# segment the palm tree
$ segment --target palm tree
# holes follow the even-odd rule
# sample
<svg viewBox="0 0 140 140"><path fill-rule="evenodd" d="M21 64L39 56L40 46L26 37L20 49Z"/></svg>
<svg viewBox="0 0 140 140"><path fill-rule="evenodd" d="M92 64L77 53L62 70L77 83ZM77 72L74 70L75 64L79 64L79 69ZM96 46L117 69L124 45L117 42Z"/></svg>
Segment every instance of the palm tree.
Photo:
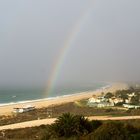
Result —
<svg viewBox="0 0 140 140"><path fill-rule="evenodd" d="M75 135L75 127L76 121L75 116L69 113L65 113L61 116L59 116L57 120L56 120L54 125L53 126L54 131L56 132L58 136L63 136L67 137Z"/></svg>
<svg viewBox="0 0 140 140"><path fill-rule="evenodd" d="M76 125L75 123L76 127L76 131L78 135L82 135L87 134L92 131L92 126L89 120L83 116L81 115L77 115L75 116L76 120Z"/></svg>
<svg viewBox="0 0 140 140"><path fill-rule="evenodd" d="M75 136L86 134L87 134L92 131L91 128L92 130L92 126L89 121L89 120L84 117L85 116L79 115L73 115L69 113L63 113L65 114L61 114L63 115L58 117L58 118L52 126L52 128L57 135L61 137L62 136L66 137Z"/></svg>

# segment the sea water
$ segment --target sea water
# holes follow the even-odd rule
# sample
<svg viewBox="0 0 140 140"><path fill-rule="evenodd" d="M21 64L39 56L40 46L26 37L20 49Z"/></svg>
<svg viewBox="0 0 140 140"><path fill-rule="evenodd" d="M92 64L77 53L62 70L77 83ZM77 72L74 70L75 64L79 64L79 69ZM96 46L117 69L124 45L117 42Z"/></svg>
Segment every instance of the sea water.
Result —
<svg viewBox="0 0 140 140"><path fill-rule="evenodd" d="M63 96L67 96L73 94L75 94L88 91L94 91L98 89L103 88L110 85L107 83L93 83L95 84L91 84L76 86L60 86L54 87L53 91L49 94L48 95L45 88L23 88L17 89L19 88L5 89L0 89L0 106L11 104L19 103L30 102L35 100L46 99L46 98L50 99Z"/></svg>

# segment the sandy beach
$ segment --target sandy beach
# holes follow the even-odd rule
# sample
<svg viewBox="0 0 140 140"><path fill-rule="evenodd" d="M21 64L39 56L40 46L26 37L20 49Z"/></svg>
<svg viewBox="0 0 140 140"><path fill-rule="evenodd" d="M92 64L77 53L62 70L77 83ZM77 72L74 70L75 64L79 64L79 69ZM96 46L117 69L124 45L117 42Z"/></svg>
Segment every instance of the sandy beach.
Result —
<svg viewBox="0 0 140 140"><path fill-rule="evenodd" d="M44 99L37 101L30 102L26 103L20 103L11 105L1 106L0 109L0 115L10 115L12 113L13 109L13 108L20 107L24 107L24 106L29 104L35 106L36 108L40 108L45 107L52 105L56 105L66 103L75 101L88 98L92 97L92 95L100 95L103 91L104 93L111 92L115 92L116 90L120 90L128 88L127 84L123 83L116 83L114 84L113 84L108 87L99 89L100 90L92 91L84 92L71 95L67 96L60 97L52 99Z"/></svg>

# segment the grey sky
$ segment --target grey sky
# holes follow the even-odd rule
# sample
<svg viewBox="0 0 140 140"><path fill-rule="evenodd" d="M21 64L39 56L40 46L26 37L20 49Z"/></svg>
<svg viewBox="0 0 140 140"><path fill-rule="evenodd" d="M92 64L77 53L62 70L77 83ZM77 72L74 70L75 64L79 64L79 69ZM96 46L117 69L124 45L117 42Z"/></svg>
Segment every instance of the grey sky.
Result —
<svg viewBox="0 0 140 140"><path fill-rule="evenodd" d="M60 49L64 44L65 41L69 36L73 28L83 13L91 4L91 0L72 0L68 1L64 0L26 0L22 1L14 0L5 0L0 2L0 86L38 86L46 84L51 71L53 62L56 60L56 56ZM97 81L117 81L119 80L124 81L139 80L140 62L139 63L140 57L139 53L140 51L140 15L139 17L140 9L139 10L140 0L94 0L93 9L88 20L86 21L85 25L81 30L71 48L61 69L57 82L63 84L87 82L91 83Z"/></svg>

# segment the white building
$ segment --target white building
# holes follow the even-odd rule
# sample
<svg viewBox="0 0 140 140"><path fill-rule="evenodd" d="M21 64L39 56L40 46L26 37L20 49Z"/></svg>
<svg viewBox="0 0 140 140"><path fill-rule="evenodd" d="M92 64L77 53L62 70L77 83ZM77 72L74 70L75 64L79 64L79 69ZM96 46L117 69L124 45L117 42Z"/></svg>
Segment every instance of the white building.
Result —
<svg viewBox="0 0 140 140"><path fill-rule="evenodd" d="M123 101L123 99L114 97L113 97L109 99L109 102L112 103L117 104L118 103L122 103Z"/></svg>
<svg viewBox="0 0 140 140"><path fill-rule="evenodd" d="M98 103L106 101L107 99L103 97L98 97L94 96L91 98L89 98L88 103Z"/></svg>
<svg viewBox="0 0 140 140"><path fill-rule="evenodd" d="M22 113L34 110L35 108L35 106L28 105L22 108L14 108L13 111L15 113Z"/></svg>
<svg viewBox="0 0 140 140"><path fill-rule="evenodd" d="M93 98L89 98L88 103L97 103L101 102L101 100L95 97L91 97Z"/></svg>
<svg viewBox="0 0 140 140"><path fill-rule="evenodd" d="M124 104L123 105L124 107L130 109L136 109L140 108L140 106L136 105Z"/></svg>
<svg viewBox="0 0 140 140"><path fill-rule="evenodd" d="M109 107L114 106L114 103L104 102L102 102L100 103L96 106L100 108L105 107Z"/></svg>
<svg viewBox="0 0 140 140"><path fill-rule="evenodd" d="M89 99L87 105L90 107L97 107L102 108L100 107L114 106L114 103L112 102L108 102L108 99L107 99L103 97L93 97Z"/></svg>
<svg viewBox="0 0 140 140"><path fill-rule="evenodd" d="M133 97L128 97L128 99L125 99L125 103L127 104L131 103L131 98Z"/></svg>
<svg viewBox="0 0 140 140"><path fill-rule="evenodd" d="M134 92L130 94L126 94L130 97L135 97L136 95Z"/></svg>

